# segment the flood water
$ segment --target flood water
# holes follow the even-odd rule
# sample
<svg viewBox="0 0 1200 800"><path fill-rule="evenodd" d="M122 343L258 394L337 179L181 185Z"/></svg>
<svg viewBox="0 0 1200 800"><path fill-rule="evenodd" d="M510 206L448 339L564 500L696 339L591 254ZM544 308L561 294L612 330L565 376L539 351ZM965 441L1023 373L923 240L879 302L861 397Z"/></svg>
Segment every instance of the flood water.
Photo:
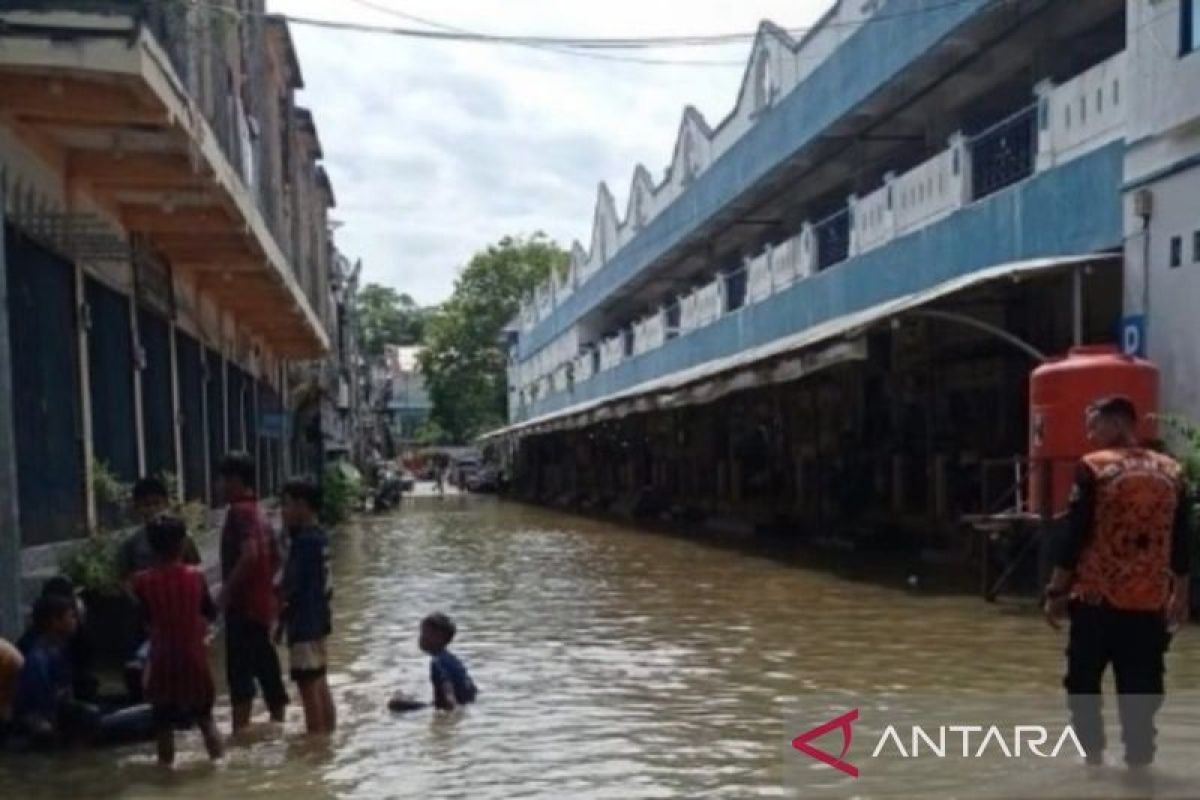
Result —
<svg viewBox="0 0 1200 800"><path fill-rule="evenodd" d="M0 797L216 797L497 799L524 798L744 798L782 795L781 743L788 723L782 709L804 694L893 690L968 692L1027 686L1054 693L1061 667L1062 636L1047 630L1027 607L985 604L974 596L905 589L904 582L860 580L841 571L781 561L717 543L652 533L487 499L450 498L408 507L397 516L367 520L335 539L336 594L331 674L342 726L331 742L306 741L298 705L282 731L263 723L217 767L207 765L195 734L180 736L181 765L168 775L154 766L152 745L52 759L23 757L0 759ZM392 716L383 707L394 688L427 694L427 663L415 645L417 622L433 609L452 613L460 627L454 648L469 666L481 690L480 702L460 717ZM1200 636L1189 630L1169 655L1171 687L1200 687Z"/></svg>

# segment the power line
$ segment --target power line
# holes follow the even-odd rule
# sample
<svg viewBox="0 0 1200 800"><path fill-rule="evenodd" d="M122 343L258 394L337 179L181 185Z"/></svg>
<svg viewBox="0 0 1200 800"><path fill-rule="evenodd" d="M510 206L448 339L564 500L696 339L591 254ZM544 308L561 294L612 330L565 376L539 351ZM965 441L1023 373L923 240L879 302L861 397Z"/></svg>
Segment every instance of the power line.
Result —
<svg viewBox="0 0 1200 800"><path fill-rule="evenodd" d="M333 20L285 14L272 15L299 26L330 30L389 35L426 40L516 46L560 54L619 62L671 66L700 66L745 67L745 60L707 60L651 58L595 52L609 50L637 50L730 45L756 39L758 31L700 35L633 37L612 38L532 35L503 35L478 32L400 11L371 0L352 0L362 7L427 26L423 29ZM943 3L890 14L878 14L859 21L847 22L828 21L808 27L781 29L793 38L800 38L815 31L863 26L887 20L928 14L974 1L970 0L949 0ZM260 15L256 12L212 4L214 0L192 0L196 4L240 18ZM1007 3L1014 0L989 0L988 5Z"/></svg>
<svg viewBox="0 0 1200 800"><path fill-rule="evenodd" d="M581 37L557 35L509 35L481 33L404 12L373 0L351 0L356 4L373 11L427 26L436 30L423 32L434 38L451 38L468 37L472 40L520 44L539 43L591 49L632 49L707 46L720 46L752 41L758 37L759 30L727 33L625 37ZM887 20L922 15L965 4L975 0L948 0L944 3L888 14L877 14L858 21L830 21L802 27L780 29L794 39L799 39L814 31L855 27ZM1009 0L994 0L1001 3Z"/></svg>

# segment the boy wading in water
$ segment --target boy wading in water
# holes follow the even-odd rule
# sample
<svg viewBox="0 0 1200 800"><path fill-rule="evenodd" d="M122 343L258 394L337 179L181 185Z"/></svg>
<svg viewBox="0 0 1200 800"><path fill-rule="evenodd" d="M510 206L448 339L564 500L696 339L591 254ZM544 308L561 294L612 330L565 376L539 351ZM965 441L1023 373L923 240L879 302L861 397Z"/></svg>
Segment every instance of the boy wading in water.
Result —
<svg viewBox="0 0 1200 800"><path fill-rule="evenodd" d="M458 658L447 649L456 634L456 626L452 619L442 613L432 613L420 623L418 646L431 657L430 666L430 680L433 692L432 705L437 710L450 711L475 701L478 691L465 666ZM425 708L427 704L402 691L396 691L388 702L389 710L399 713L414 711Z"/></svg>
<svg viewBox="0 0 1200 800"><path fill-rule="evenodd" d="M196 567L183 563L187 537L185 526L179 519L160 517L147 525L147 538L159 565L134 575L132 588L145 614L150 644L145 694L153 709L159 763L169 767L175 759L174 733L176 726L197 726L202 734L209 757L215 761L223 755L223 745L212 716L215 699L215 688L209 664L206 640L209 623L216 618L216 608L203 575Z"/></svg>
<svg viewBox="0 0 1200 800"><path fill-rule="evenodd" d="M218 467L218 486L228 506L220 547L223 582L218 603L225 615L227 677L232 707L232 730L236 733L249 725L257 683L262 692L273 722L283 723L288 700L279 659L271 637L277 614L274 575L279 558L270 529L261 511L254 490L256 469L253 461L247 454L227 454Z"/></svg>
<svg viewBox="0 0 1200 800"><path fill-rule="evenodd" d="M477 690L463 663L447 649L456 634L456 626L452 619L441 613L434 613L425 618L421 624L418 644L421 650L431 656L430 675L433 691L433 704L436 709L448 711L475 701Z"/></svg>
<svg viewBox="0 0 1200 800"><path fill-rule="evenodd" d="M332 631L330 605L332 590L328 538L318 523L321 500L320 490L311 482L294 479L282 489L282 514L290 542L283 582L284 605L280 629L287 636L291 677L296 683L303 702L307 731L311 734L329 734L336 729L336 710L327 681L326 639Z"/></svg>

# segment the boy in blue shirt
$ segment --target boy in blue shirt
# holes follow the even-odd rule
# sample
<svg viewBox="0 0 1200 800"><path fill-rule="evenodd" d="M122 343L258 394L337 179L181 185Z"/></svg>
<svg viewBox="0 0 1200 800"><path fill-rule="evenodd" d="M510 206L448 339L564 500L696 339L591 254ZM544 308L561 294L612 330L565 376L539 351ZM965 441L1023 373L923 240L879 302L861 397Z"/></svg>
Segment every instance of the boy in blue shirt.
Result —
<svg viewBox="0 0 1200 800"><path fill-rule="evenodd" d="M74 599L53 593L44 595L36 601L33 611L33 628L23 665L18 676L14 718L18 728L38 747L49 747L88 738L93 734L98 723L96 712L73 696L71 667L66 650L79 625L78 610Z"/></svg>
<svg viewBox="0 0 1200 800"><path fill-rule="evenodd" d="M287 635L291 676L297 684L302 699L308 734L330 734L336 728L336 711L328 684L326 641L331 632L331 610L332 588L328 538L318 523L321 501L320 490L315 484L304 480L292 480L281 491L282 515L290 540L282 585L283 603L281 626Z"/></svg>
<svg viewBox="0 0 1200 800"><path fill-rule="evenodd" d="M456 626L452 619L441 613L435 613L426 617L421 623L419 639L419 648L431 656L430 677L433 689L433 704L436 709L448 711L475 701L478 690L461 661L447 649L456 635Z"/></svg>

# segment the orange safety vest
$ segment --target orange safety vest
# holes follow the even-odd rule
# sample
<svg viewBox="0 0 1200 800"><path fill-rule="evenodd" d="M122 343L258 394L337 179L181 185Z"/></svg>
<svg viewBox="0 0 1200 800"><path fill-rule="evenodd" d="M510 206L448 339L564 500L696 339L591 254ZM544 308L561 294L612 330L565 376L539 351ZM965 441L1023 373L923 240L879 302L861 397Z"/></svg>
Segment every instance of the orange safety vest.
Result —
<svg viewBox="0 0 1200 800"><path fill-rule="evenodd" d="M1091 536L1080 557L1071 591L1072 598L1091 603L1106 603L1117 609L1137 611L1159 611L1166 608L1172 587L1170 565L1173 525L1183 478L1181 466L1170 457L1138 447L1097 451L1084 457L1082 462L1094 475L1096 482L1095 506Z"/></svg>

